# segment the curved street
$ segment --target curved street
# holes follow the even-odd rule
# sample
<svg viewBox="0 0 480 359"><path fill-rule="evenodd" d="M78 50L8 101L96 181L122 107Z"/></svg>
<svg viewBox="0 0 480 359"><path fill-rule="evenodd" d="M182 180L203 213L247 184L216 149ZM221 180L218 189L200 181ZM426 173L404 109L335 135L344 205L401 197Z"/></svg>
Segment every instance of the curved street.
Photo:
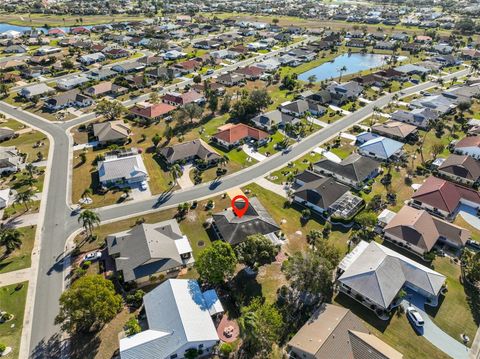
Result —
<svg viewBox="0 0 480 359"><path fill-rule="evenodd" d="M26 318L24 330L30 334L30 353L33 358L58 357L62 355L56 346L60 343L59 328L53 323L58 310L58 299L64 289L64 270L65 243L68 237L80 227L76 217L71 216L68 196L70 183L70 153L72 141L66 130L72 126L87 122L95 118L94 113L63 123L53 123L13 107L0 101L0 111L15 119L37 128L51 136L51 147L49 159L49 174L45 181L44 198L40 215L44 217L41 229L37 276L36 286L34 290L35 298L32 317ZM389 103L395 94L388 94L311 135L293 146L289 153L278 153L257 164L238 172L228 175L213 185L209 183L178 191L167 193L145 200L97 209L103 222L125 217L135 216L147 212L178 205L180 203L212 196L254 181L296 159L342 131L372 114L375 107L383 107ZM427 82L403 90L401 96L406 96L430 88L436 84L432 82ZM442 77L446 80L468 74L468 69Z"/></svg>

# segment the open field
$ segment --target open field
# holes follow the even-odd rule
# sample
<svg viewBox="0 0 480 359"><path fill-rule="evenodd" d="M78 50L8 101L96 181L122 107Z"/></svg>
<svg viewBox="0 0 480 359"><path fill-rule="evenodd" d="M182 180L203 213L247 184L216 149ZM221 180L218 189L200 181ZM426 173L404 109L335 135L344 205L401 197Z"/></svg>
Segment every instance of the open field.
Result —
<svg viewBox="0 0 480 359"><path fill-rule="evenodd" d="M117 14L113 15L93 15L91 16L85 15L77 17L70 15L51 15L41 14L1 13L2 22L20 26L27 26L42 27L46 24L51 27L62 26L70 26L93 25L126 21L138 21L144 18L142 15L133 15L133 16ZM82 21L79 21L81 17Z"/></svg>

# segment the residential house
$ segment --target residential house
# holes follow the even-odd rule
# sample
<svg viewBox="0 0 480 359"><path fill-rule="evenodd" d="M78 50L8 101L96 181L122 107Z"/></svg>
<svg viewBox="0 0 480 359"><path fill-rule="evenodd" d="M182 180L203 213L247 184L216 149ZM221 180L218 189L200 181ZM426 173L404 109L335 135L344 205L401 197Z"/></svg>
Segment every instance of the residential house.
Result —
<svg viewBox="0 0 480 359"><path fill-rule="evenodd" d="M201 139L197 139L191 141L180 143L175 145L162 148L159 153L169 165L177 163L185 163L200 160L208 167L218 162L223 157L216 152L213 148Z"/></svg>
<svg viewBox="0 0 480 359"><path fill-rule="evenodd" d="M22 88L18 93L21 96L25 98L30 100L34 97L42 97L50 94L54 92L55 92L55 90L44 83L37 83L39 84L30 85Z"/></svg>
<svg viewBox="0 0 480 359"><path fill-rule="evenodd" d="M205 102L205 97L201 94L193 90L191 90L185 93L171 92L165 94L162 98L163 102L173 106L183 106L187 104L192 103L201 104Z"/></svg>
<svg viewBox="0 0 480 359"><path fill-rule="evenodd" d="M402 359L403 355L372 334L361 319L347 309L333 304L323 304L290 340L287 345L287 350L290 358L297 359L344 359L348 358L357 359Z"/></svg>
<svg viewBox="0 0 480 359"><path fill-rule="evenodd" d="M478 211L480 207L480 195L478 191L445 180L430 176L424 181L420 187L412 196L410 204L415 207L425 209L434 215L449 219L453 219L456 215L460 205L464 205Z"/></svg>
<svg viewBox="0 0 480 359"><path fill-rule="evenodd" d="M51 111L57 111L65 108L72 107L80 108L83 107L87 107L93 104L93 99L83 94L78 89L74 89L69 91L63 92L53 96L45 100L44 103L45 108Z"/></svg>
<svg viewBox="0 0 480 359"><path fill-rule="evenodd" d="M106 56L101 52L95 52L97 53L86 54L88 55L83 55L79 57L78 61L85 65L90 65L97 62L101 62L106 60Z"/></svg>
<svg viewBox="0 0 480 359"><path fill-rule="evenodd" d="M337 182L332 177L323 177L317 174L315 178L310 172L310 180L299 187L293 194L293 201L322 215L326 213L336 216L346 218L350 218L360 210L364 202L358 197L352 195L349 191L349 187Z"/></svg>
<svg viewBox="0 0 480 359"><path fill-rule="evenodd" d="M217 144L223 147L228 149L239 146L242 143L247 142L254 143L259 146L265 143L269 140L269 134L263 131L241 123L239 124L229 124L222 126L218 128L218 132L212 136L212 141Z"/></svg>
<svg viewBox="0 0 480 359"><path fill-rule="evenodd" d="M438 119L440 115L435 111L429 108L417 108L409 111L403 110L397 110L391 114L391 120L398 121L414 125L422 129L427 129L431 123Z"/></svg>
<svg viewBox="0 0 480 359"><path fill-rule="evenodd" d="M299 117L301 117L308 113L315 116L323 116L327 110L326 108L319 104L313 101L305 100L301 99L279 106L279 110L284 113Z"/></svg>
<svg viewBox="0 0 480 359"><path fill-rule="evenodd" d="M128 90L127 88L117 85L110 81L105 81L89 87L84 90L84 93L92 97L101 97L107 95L115 97L126 93Z"/></svg>
<svg viewBox="0 0 480 359"><path fill-rule="evenodd" d="M176 220L171 219L162 222L151 224L143 223L127 230L117 233L108 235L106 239L107 249L108 255L112 257L115 263L115 270L125 282L134 282L137 284L149 284L151 276L157 275L169 275L176 274L183 268L193 265L194 261L190 244L188 238L182 233Z"/></svg>
<svg viewBox="0 0 480 359"><path fill-rule="evenodd" d="M264 235L275 243L279 243L278 236L281 229L275 222L263 206L256 197L251 197L249 201L248 209L242 217L238 217L231 208L226 209L221 212L212 215L213 220L212 227L216 236L220 239L232 245L236 245L245 241L248 236L258 234ZM241 202L236 202L236 207L241 207Z"/></svg>
<svg viewBox="0 0 480 359"><path fill-rule="evenodd" d="M460 249L464 247L471 234L468 230L433 216L424 210L418 209L405 205L384 228L384 238L393 243L422 256L426 253L431 251L437 244L446 245L456 249Z"/></svg>
<svg viewBox="0 0 480 359"><path fill-rule="evenodd" d="M130 55L129 51L119 48L107 48L102 51L108 58L115 59L117 59L127 57Z"/></svg>
<svg viewBox="0 0 480 359"><path fill-rule="evenodd" d="M137 187L148 180L148 174L141 155L135 149L131 149L128 153L108 153L103 161L99 161L97 166L100 185L107 187L115 186L122 187Z"/></svg>
<svg viewBox="0 0 480 359"><path fill-rule="evenodd" d="M286 124L294 125L300 121L297 117L291 116L291 115L278 110L274 110L269 112L260 114L255 117L251 119L252 123L257 127L262 129L268 131L272 130L274 126L278 128L285 128Z"/></svg>
<svg viewBox="0 0 480 359"><path fill-rule="evenodd" d="M314 164L313 167L314 171L322 175L331 176L340 182L356 189L361 189L370 180L378 176L380 169L380 162L377 161L369 157L362 156L355 153L349 156L338 163L325 158L322 159Z"/></svg>
<svg viewBox="0 0 480 359"><path fill-rule="evenodd" d="M326 90L330 93L331 98L331 102L336 105L341 105L351 101L355 101L360 95L363 91L363 87L358 83L354 81L350 81L348 82L339 84L334 82L328 85Z"/></svg>
<svg viewBox="0 0 480 359"><path fill-rule="evenodd" d="M404 144L400 142L381 136L374 134L375 133L364 132L357 136L357 144L359 144L358 151L360 154L380 160L385 161L392 159L397 158L401 156L403 152L402 151Z"/></svg>
<svg viewBox="0 0 480 359"><path fill-rule="evenodd" d="M2 50L6 53L15 53L19 54L20 53L25 53L28 51L28 47L24 45L20 44L21 45L11 45L4 48L6 49Z"/></svg>
<svg viewBox="0 0 480 359"><path fill-rule="evenodd" d="M472 157L467 155L463 155L451 154L438 168L438 174L445 177L450 180L463 184L470 186L474 186L480 182L480 162Z"/></svg>
<svg viewBox="0 0 480 359"><path fill-rule="evenodd" d="M166 103L162 103L152 104L148 102L139 102L129 110L131 114L135 116L140 119L148 121L154 121L158 120L172 112L177 107Z"/></svg>
<svg viewBox="0 0 480 359"><path fill-rule="evenodd" d="M406 65L402 65L395 68L396 71L409 75L418 75L423 76L428 74L432 71L431 70L425 67L413 64L404 64Z"/></svg>
<svg viewBox="0 0 480 359"><path fill-rule="evenodd" d="M3 209L7 207L10 203L10 198L11 192L10 188L5 188L0 190L0 209Z"/></svg>
<svg viewBox="0 0 480 359"><path fill-rule="evenodd" d="M153 69L147 70L145 71L145 75L149 78L165 81L171 80L177 77L181 76L181 72L179 69L171 67L158 67Z"/></svg>
<svg viewBox="0 0 480 359"><path fill-rule="evenodd" d="M181 58L186 57L186 53L175 50L170 50L172 51L168 51L163 54L163 58L166 60L176 60Z"/></svg>
<svg viewBox="0 0 480 359"><path fill-rule="evenodd" d="M74 75L70 77L64 78L62 78L56 81L56 86L58 89L65 90L70 90L80 86L91 81L88 77L82 74L83 75Z"/></svg>
<svg viewBox="0 0 480 359"><path fill-rule="evenodd" d="M61 52L62 51L61 48L52 46L42 46L36 50L35 53L36 56L41 56L50 55Z"/></svg>
<svg viewBox="0 0 480 359"><path fill-rule="evenodd" d="M375 311L377 315L382 316L400 304L401 299L398 295L401 290L410 290L425 298L426 302L429 306L436 307L446 280L445 276L425 266L373 241L369 243L362 241L340 262L337 272L339 276L337 280L341 292L353 298L369 309Z"/></svg>
<svg viewBox="0 0 480 359"><path fill-rule="evenodd" d="M144 69L145 67L146 66L142 63L136 62L126 62L128 63L124 63L113 65L112 70L122 74L125 74L134 72L138 72Z"/></svg>
<svg viewBox="0 0 480 359"><path fill-rule="evenodd" d="M459 154L468 155L476 159L480 159L480 136L467 136L462 139L455 144L454 149L455 153Z"/></svg>
<svg viewBox="0 0 480 359"><path fill-rule="evenodd" d="M18 151L15 147L0 147L0 174L17 172L20 168L20 165L24 162Z"/></svg>
<svg viewBox="0 0 480 359"><path fill-rule="evenodd" d="M224 74L217 77L216 82L219 83L228 87L237 86L245 82L245 78L242 74L234 73L230 73Z"/></svg>
<svg viewBox="0 0 480 359"><path fill-rule="evenodd" d="M180 359L187 357L190 349L202 351L204 355L210 355L216 345L220 342L213 317L223 312L223 308L214 290L202 292L196 280L178 279L169 279L158 286L144 296L143 300L147 325L147 329L137 334L120 339L119 351L121 359L160 358Z"/></svg>
<svg viewBox="0 0 480 359"><path fill-rule="evenodd" d="M390 120L383 123L376 124L371 127L371 131L387 137L404 142L407 142L418 137L418 131L416 126L405 123L398 121Z"/></svg>
<svg viewBox="0 0 480 359"><path fill-rule="evenodd" d="M100 81L112 78L116 76L117 72L111 70L111 69L106 68L102 68L102 69L91 69L87 75L89 79L94 80Z"/></svg>
<svg viewBox="0 0 480 359"><path fill-rule="evenodd" d="M93 129L93 134L99 144L114 143L123 143L127 141L130 137L130 126L122 120L118 120L114 121L107 121L98 123L94 123L92 127Z"/></svg>
<svg viewBox="0 0 480 359"><path fill-rule="evenodd" d="M248 80L253 81L259 79L260 77L264 72L264 70L258 67L254 66L247 66L249 67L240 68L236 70L234 72L242 75Z"/></svg>

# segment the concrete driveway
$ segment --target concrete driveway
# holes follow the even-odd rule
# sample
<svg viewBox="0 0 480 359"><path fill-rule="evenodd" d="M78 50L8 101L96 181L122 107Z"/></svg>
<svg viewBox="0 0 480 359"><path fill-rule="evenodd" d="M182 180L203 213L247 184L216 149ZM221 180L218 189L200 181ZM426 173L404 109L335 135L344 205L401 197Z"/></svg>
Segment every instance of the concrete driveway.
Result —
<svg viewBox="0 0 480 359"><path fill-rule="evenodd" d="M459 208L458 215L461 215L465 221L477 229L480 230L480 218L477 217L477 211L476 209L466 205L462 204Z"/></svg>
<svg viewBox="0 0 480 359"><path fill-rule="evenodd" d="M464 345L438 327L431 319L425 311L424 302L424 298L421 296L411 291L408 291L408 295L402 303L401 305L406 309L410 305L416 308L423 318L425 323L423 329L423 337L436 347L448 355L455 359L469 359L469 348ZM412 327L412 335L416 335L414 330ZM451 320L455 320L453 315ZM405 320L409 320L406 317Z"/></svg>

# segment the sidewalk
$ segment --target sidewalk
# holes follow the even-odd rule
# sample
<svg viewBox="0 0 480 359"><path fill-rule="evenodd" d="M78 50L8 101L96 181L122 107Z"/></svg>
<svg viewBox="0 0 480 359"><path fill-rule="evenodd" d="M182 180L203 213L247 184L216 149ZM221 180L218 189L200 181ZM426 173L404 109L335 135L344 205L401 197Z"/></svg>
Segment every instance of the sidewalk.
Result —
<svg viewBox="0 0 480 359"><path fill-rule="evenodd" d="M478 328L470 350L469 357L471 359L480 359L480 328Z"/></svg>
<svg viewBox="0 0 480 359"><path fill-rule="evenodd" d="M251 147L246 144L245 143L242 147L243 151L250 157L260 162L266 159L267 157L260 153L256 151L253 151Z"/></svg>
<svg viewBox="0 0 480 359"><path fill-rule="evenodd" d="M10 285L21 282L26 281L30 281L31 273L31 268L24 268L26 269L22 269L15 271L0 274L0 287Z"/></svg>
<svg viewBox="0 0 480 359"><path fill-rule="evenodd" d="M38 224L39 220L39 213L29 213L31 214L27 214L12 218L8 219L8 220L3 222L4 225L9 228L17 228L29 226L35 226Z"/></svg>
<svg viewBox="0 0 480 359"><path fill-rule="evenodd" d="M276 184L262 177L263 178L258 178L255 182L255 183L268 190L285 198L288 198L287 190L285 186Z"/></svg>
<svg viewBox="0 0 480 359"><path fill-rule="evenodd" d="M316 147L313 151L317 153L321 154L325 157L331 161L337 163L339 163L343 160L340 160L342 159L332 152L326 150L319 147Z"/></svg>
<svg viewBox="0 0 480 359"><path fill-rule="evenodd" d="M329 108L334 111L338 111L342 113L343 115L347 115L352 113L351 112L343 109L339 107L333 105L329 105Z"/></svg>

